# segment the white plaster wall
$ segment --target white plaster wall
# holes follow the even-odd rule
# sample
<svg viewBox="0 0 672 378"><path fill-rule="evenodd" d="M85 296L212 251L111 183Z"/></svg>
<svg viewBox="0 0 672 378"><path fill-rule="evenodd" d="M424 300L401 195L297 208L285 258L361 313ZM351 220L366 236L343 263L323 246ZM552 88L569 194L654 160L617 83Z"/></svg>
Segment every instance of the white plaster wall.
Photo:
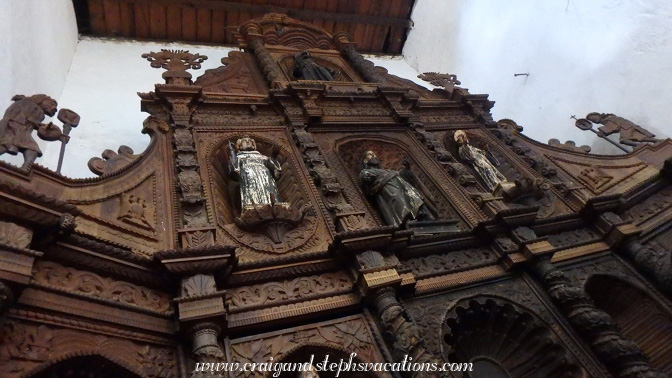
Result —
<svg viewBox="0 0 672 378"><path fill-rule="evenodd" d="M164 70L150 67L150 63L140 56L144 53L164 48L186 50L208 56L200 70L190 70L195 79L208 69L221 66L221 59L233 49L220 47L185 45L181 44L110 40L90 38L82 38L78 44L69 75L59 103L59 108L70 108L81 116L80 125L70 133L71 138L66 148L62 174L71 178L96 177L87 167L88 160L93 157L99 157L106 148L116 152L120 145L127 145L137 153L143 152L149 143L149 137L141 133L143 120L149 115L140 111L140 99L136 93L154 91L154 84L164 82L161 76ZM43 149L44 156L36 162L55 171L61 143L53 142Z"/></svg>
<svg viewBox="0 0 672 378"><path fill-rule="evenodd" d="M3 68L0 74L0 108L3 112L12 102L10 98L16 94L30 95L40 93L47 94L58 100L64 87L77 42L77 29L72 0L0 0L0 56ZM3 155L2 160L21 163L23 158ZM41 146L46 145L40 141Z"/></svg>
<svg viewBox="0 0 672 378"><path fill-rule="evenodd" d="M665 0L556 0L535 1L515 0L418 0L412 14L414 26L408 37L403 53L412 67L420 72L435 71L457 74L462 83L472 93L489 93L496 104L492 111L495 119L510 118L525 127L525 134L542 142L554 137L562 140L573 139L579 144L593 145L593 153L611 153L619 151L590 132L583 132L576 128L570 116L584 117L587 113L595 111L620 115L650 130L660 137L672 137L672 79L672 2ZM528 77L513 77L517 73L530 73Z"/></svg>

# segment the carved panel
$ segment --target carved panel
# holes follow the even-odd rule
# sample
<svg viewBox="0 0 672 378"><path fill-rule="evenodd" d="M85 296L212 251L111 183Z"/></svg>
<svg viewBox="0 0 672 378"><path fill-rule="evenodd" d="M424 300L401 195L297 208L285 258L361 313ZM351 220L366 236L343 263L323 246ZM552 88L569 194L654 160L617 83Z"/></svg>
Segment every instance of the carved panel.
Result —
<svg viewBox="0 0 672 378"><path fill-rule="evenodd" d="M197 142L199 146L199 160L211 162L204 165L206 173L206 192L209 199L209 210L214 214L217 227L217 237L219 243L227 244L234 243L242 247L236 252L240 262L266 259L274 255L285 253L306 253L326 250L330 238L323 205L318 198L317 191L300 164L300 160L289 141L285 130L280 128L268 129L255 131L248 128L244 131L229 127L225 132L206 129L199 130L197 134ZM234 219L239 215L240 207L236 196L237 192L236 183L229 179L226 172L227 157L224 147L228 141L238 138L244 134L253 138L257 143L257 147L260 152L269 154L273 145L277 144L280 149L279 157L284 172L277 182L282 201L289 202L291 207L304 212L305 216L299 225L285 234L281 243L276 243L266 235L242 230L234 223Z"/></svg>
<svg viewBox="0 0 672 378"><path fill-rule="evenodd" d="M53 364L75 356L98 355L119 364L126 369L141 376L161 378L172 378L178 375L176 367L177 356L174 349L137 343L122 339L68 329L10 321L2 325L0 336L0 375L10 378L12 377L27 376L40 371Z"/></svg>
<svg viewBox="0 0 672 378"><path fill-rule="evenodd" d="M327 273L306 277L301 277L291 280L287 280L280 282L269 282L261 284L231 289L227 291L227 299L230 303L229 307L231 311L245 308L276 305L289 302L319 297L325 295L332 295L341 294L352 290L354 284L352 280L345 271L333 273Z"/></svg>
<svg viewBox="0 0 672 378"><path fill-rule="evenodd" d="M450 253L432 255L424 257L414 258L402 261L402 265L406 268L411 270L417 279L430 277L435 275L444 274L461 270L468 268L473 268L494 263L498 260L498 255L492 250L485 248L479 248L477 249L471 249L449 252Z"/></svg>
<svg viewBox="0 0 672 378"><path fill-rule="evenodd" d="M48 261L39 261L35 263L33 282L41 286L55 288L69 292L98 298L133 306L163 312L171 311L171 295L130 283L101 276L91 272L83 271Z"/></svg>
<svg viewBox="0 0 672 378"><path fill-rule="evenodd" d="M193 83L202 86L204 92L220 92L230 94L267 94L268 88L263 78L259 72L253 55L249 53L236 51L232 51L222 61L223 66L213 69L208 70Z"/></svg>
<svg viewBox="0 0 672 378"><path fill-rule="evenodd" d="M466 218L467 222L476 220L476 214L470 202L465 200L455 189L457 185L438 167L425 154L410 152L407 146L412 142L407 139L407 134L379 133L375 135L368 134L360 136L343 138L337 142L337 150L339 154L340 162L334 162L334 165L339 164L345 168L345 174L349 177L352 188L356 190L353 194L363 197L357 181L357 176L361 168L363 155L366 150L371 150L375 151L384 169L400 170L402 163L406 158L410 163L410 168L418 177L427 188L439 212L440 217L444 219L456 219L460 221L460 225L464 228ZM376 212L368 201L365 202L371 213L376 214Z"/></svg>
<svg viewBox="0 0 672 378"><path fill-rule="evenodd" d="M377 347L374 339L366 321L363 316L359 315L345 318L334 321L305 326L237 340L231 340L231 346L232 362L251 362L264 363L269 362L271 357L276 361L280 360L291 351L306 345L319 348L329 348L357 353L358 358L365 362L380 362L384 360ZM237 372L235 376L247 377L255 375L249 372ZM385 377L389 375L383 373L378 376Z"/></svg>

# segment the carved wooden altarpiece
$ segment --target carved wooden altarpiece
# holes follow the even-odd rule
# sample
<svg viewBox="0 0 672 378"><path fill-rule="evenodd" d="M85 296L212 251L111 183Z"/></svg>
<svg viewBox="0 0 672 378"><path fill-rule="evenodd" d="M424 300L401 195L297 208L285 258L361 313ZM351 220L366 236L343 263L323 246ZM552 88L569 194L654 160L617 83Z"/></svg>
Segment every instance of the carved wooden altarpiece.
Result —
<svg viewBox="0 0 672 378"><path fill-rule="evenodd" d="M512 120L492 121L488 96L468 93L454 75L427 73L423 78L442 87L432 91L390 74L363 58L344 34L333 34L282 15L270 14L241 25L235 34L241 48L193 81L191 71L206 58L193 52L163 50L142 55L160 70L166 82L141 95L142 109L149 114L142 131L152 136L147 151L137 154L122 145L118 153L108 150L89 164L98 179L69 179L36 164L21 168L0 163L0 377L191 377L196 362L298 362L309 354L347 356L354 351L362 362L401 361L406 354L418 362L473 362L473 376L532 377L662 377L672 373L672 352L668 346L672 329L672 236L672 140L647 141L625 155L599 156L569 142L545 144L526 138ZM247 182L229 167L243 137L253 139L256 156L278 162L277 173L272 179L277 190L268 203L241 204L240 187ZM472 148L485 151L505 180L494 190L489 190L475 166L464 159L454 134L460 129ZM399 205L399 188L412 186L432 217L387 224L382 212ZM375 151L378 172L385 175L367 195L362 189L362 164L366 151ZM467 376L462 373L382 372L347 376L394 377ZM12 131L2 130L3 145L19 145ZM262 373L230 372L219 376L258 376ZM313 71L326 75L320 80L306 79ZM10 127L27 126L6 115ZM304 66L297 66L297 58L306 50Z"/></svg>

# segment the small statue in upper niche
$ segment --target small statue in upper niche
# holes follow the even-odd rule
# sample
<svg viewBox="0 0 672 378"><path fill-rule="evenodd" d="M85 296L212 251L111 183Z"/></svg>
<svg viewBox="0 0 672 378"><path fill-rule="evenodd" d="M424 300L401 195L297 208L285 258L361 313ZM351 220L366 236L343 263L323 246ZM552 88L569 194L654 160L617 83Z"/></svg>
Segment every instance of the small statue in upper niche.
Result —
<svg viewBox="0 0 672 378"><path fill-rule="evenodd" d="M241 207L241 212L263 205L268 205L282 202L278 190L275 180L279 178L282 171L281 166L277 159L279 151L279 147L275 144L270 158L257 151L256 142L248 136L244 136L236 141L234 150L233 145L229 142L229 172L234 179L238 180L240 185Z"/></svg>
<svg viewBox="0 0 672 378"><path fill-rule="evenodd" d="M634 147L647 142L653 143L659 141L652 133L638 125L624 118L612 114L598 113L594 112L587 115L586 119L595 124L602 124L603 126L598 127L598 131L597 135L601 137L605 137L612 134L619 133L619 143Z"/></svg>
<svg viewBox="0 0 672 378"><path fill-rule="evenodd" d="M0 122L0 155L6 153L17 155L20 151L24 157L24 163L21 169L28 169L38 157L43 155L32 135L33 130L37 130L37 134L42 140L53 141L61 139L64 135L59 127L52 123L43 123L45 115L55 116L57 108L57 102L49 96L42 94L38 94L28 97L19 94L12 98L13 104L9 106Z"/></svg>
<svg viewBox="0 0 672 378"><path fill-rule="evenodd" d="M427 192L426 188L407 167L399 171L382 169L376 154L372 151L365 151L363 159L363 168L359 174L360 184L365 194L374 198L377 206L387 224L397 226L406 224L409 220L428 221L435 220L437 215L436 209L427 196L422 194L421 190Z"/></svg>
<svg viewBox="0 0 672 378"><path fill-rule="evenodd" d="M457 130L454 135L454 140L458 143L459 147L458 152L461 159L471 165L487 187L490 192L494 192L500 189L508 183L506 177L494 166L499 164L492 154L487 151L472 146L469 141L465 132L461 130Z"/></svg>
<svg viewBox="0 0 672 378"><path fill-rule="evenodd" d="M301 80L334 81L335 71L328 67L324 67L316 62L309 52L305 50L295 55L295 61L292 67L292 73L295 78Z"/></svg>

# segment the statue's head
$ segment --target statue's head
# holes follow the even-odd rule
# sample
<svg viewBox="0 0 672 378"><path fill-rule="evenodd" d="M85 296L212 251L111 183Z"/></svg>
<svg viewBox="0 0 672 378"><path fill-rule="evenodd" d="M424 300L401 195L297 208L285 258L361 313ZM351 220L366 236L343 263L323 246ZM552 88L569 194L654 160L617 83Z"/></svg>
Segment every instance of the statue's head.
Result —
<svg viewBox="0 0 672 378"><path fill-rule="evenodd" d="M457 130L454 134L454 140L460 145L467 143L468 139L466 134L465 132L461 130Z"/></svg>
<svg viewBox="0 0 672 378"><path fill-rule="evenodd" d="M255 151L256 149L256 143L253 139L248 136L244 136L237 140L235 144L236 150L241 151Z"/></svg>
<svg viewBox="0 0 672 378"><path fill-rule="evenodd" d="M380 163L374 151L370 150L368 150L364 152L363 157L363 164L366 168L367 167L373 166L378 167L380 166Z"/></svg>
<svg viewBox="0 0 672 378"><path fill-rule="evenodd" d="M585 118L594 123L599 123L602 119L604 115L602 113L592 112L585 116L587 117Z"/></svg>
<svg viewBox="0 0 672 378"><path fill-rule="evenodd" d="M51 97L44 94L37 94L26 98L33 102L39 106L47 116L55 116L57 109L57 102ZM25 98L24 96L16 96L12 99L20 100Z"/></svg>
<svg viewBox="0 0 672 378"><path fill-rule="evenodd" d="M310 59L311 57L311 55L309 51L305 50L300 52L295 55L295 60L299 61L302 60Z"/></svg>

